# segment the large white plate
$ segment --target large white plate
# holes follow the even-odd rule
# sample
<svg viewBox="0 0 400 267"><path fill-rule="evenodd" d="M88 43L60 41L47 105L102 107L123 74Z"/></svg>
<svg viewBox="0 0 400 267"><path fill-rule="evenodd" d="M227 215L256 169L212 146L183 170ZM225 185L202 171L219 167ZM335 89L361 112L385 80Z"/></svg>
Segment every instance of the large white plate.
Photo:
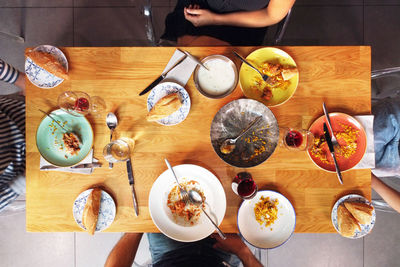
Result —
<svg viewBox="0 0 400 267"><path fill-rule="evenodd" d="M237 220L239 231L243 238L252 245L259 248L274 248L279 246L286 242L291 236L294 231L296 223L296 218L295 211L288 199L281 194L274 191L265 190L263 191L259 191L253 199L243 201L239 209ZM268 227L262 226L256 221L254 210L255 204L260 201L261 196L268 197L272 200L278 199L279 202L278 207L278 217L273 224Z"/></svg>
<svg viewBox="0 0 400 267"><path fill-rule="evenodd" d="M179 110L164 118L156 121L158 123L167 126L172 126L180 123L185 120L189 113L190 109L191 103L189 95L185 89L180 85L176 83L172 82L163 82L154 87L151 91L148 97L147 102L147 108L149 112L157 102L162 98L170 94L174 93L178 93L181 101L182 105Z"/></svg>
<svg viewBox="0 0 400 267"><path fill-rule="evenodd" d="M192 226L183 226L176 223L173 218L170 210L167 205L168 194L176 184L171 171L167 169L157 178L152 187L149 196L149 208L150 214L154 223L161 232L172 239L183 242L191 242L200 240L208 236L215 231L215 228L202 212L198 223ZM205 209L218 225L223 221L226 209L226 198L224 190L220 182L216 176L206 169L196 165L186 164L174 166L173 168L179 180L186 178L187 181L192 180L196 181L202 189L206 199L206 205Z"/></svg>
<svg viewBox="0 0 400 267"><path fill-rule="evenodd" d="M338 226L337 217L337 212L338 206L342 203L346 201L349 202L355 202L364 203L370 205L372 205L366 198L360 195L354 194L351 194L344 196L338 200L337 201L334 205L332 209L331 216L332 223L337 232L340 234ZM359 224L361 229L361 232L357 229L353 237L346 237L348 238L355 239L360 238L370 233L375 223L376 217L376 215L375 208L372 213L372 218L370 224Z"/></svg>
<svg viewBox="0 0 400 267"><path fill-rule="evenodd" d="M116 206L114 201L110 195L106 192L102 190L99 213L96 228L96 232L102 231L110 226L114 220L116 213ZM89 195L93 189L88 189L79 195L74 202L73 207L73 215L76 222L82 229L86 230L82 222L83 211Z"/></svg>
<svg viewBox="0 0 400 267"><path fill-rule="evenodd" d="M40 88L46 89L50 89L55 87L62 83L65 80L50 73L41 67L37 65L28 57L26 57L25 66L25 71L26 75L30 81L35 85ZM34 51L40 51L45 52L51 54L56 57L63 67L68 71L68 62L65 55L61 50L56 47L49 45L42 45L35 48L34 47Z"/></svg>

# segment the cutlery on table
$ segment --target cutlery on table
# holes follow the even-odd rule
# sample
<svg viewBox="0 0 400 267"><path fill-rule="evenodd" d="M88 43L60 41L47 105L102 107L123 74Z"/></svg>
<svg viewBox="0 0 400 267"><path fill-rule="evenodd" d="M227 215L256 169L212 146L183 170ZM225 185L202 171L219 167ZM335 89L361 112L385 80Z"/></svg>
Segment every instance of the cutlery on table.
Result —
<svg viewBox="0 0 400 267"><path fill-rule="evenodd" d="M95 162L93 163L89 163L81 164L73 166L72 166L69 168L75 169L88 168L92 168L101 167L102 165L101 163ZM64 167L60 167L52 165L45 165L40 168L41 170L45 170L54 169L62 168Z"/></svg>
<svg viewBox="0 0 400 267"><path fill-rule="evenodd" d="M323 126L324 128L324 132L325 138L327 142L329 149L331 155L334 161L334 163L338 179L341 184L343 184L343 182L341 172L338 165L335 155L335 153L333 145L330 134L329 133L328 128L325 122Z"/></svg>
<svg viewBox="0 0 400 267"><path fill-rule="evenodd" d="M214 226L216 229L220 237L224 240L226 239L226 236L221 230L218 226L207 213L202 206L203 202L201 195L196 191L194 190L190 190L189 193L189 201L193 204L200 207L206 216Z"/></svg>
<svg viewBox="0 0 400 267"><path fill-rule="evenodd" d="M187 204L189 200L189 196L187 191L181 186L175 173L172 167L167 159L165 159L166 164L168 168L172 173L177 183L180 190L180 193L182 197L182 200Z"/></svg>
<svg viewBox="0 0 400 267"><path fill-rule="evenodd" d="M235 144L239 138L243 136L245 134L256 124L262 119L262 116L259 116L250 123L236 138L230 138L225 140L220 147L220 149L221 153L225 154L229 154L230 153L234 150L236 145Z"/></svg>
<svg viewBox="0 0 400 267"><path fill-rule="evenodd" d="M139 212L138 210L138 206L136 196L134 185L134 180L132 168L131 161L129 158L126 162L127 168L128 177L129 183L131 187L132 190L133 204L136 216L138 216Z"/></svg>
<svg viewBox="0 0 400 267"><path fill-rule="evenodd" d="M111 133L110 134L110 143L112 140L112 136L114 131L118 124L118 120L115 114L111 112L109 114L108 112L106 119L106 123L108 127L109 128ZM113 163L111 162L109 162L109 168L112 169L113 167Z"/></svg>
<svg viewBox="0 0 400 267"><path fill-rule="evenodd" d="M66 133L71 132L69 131L65 128L53 117L48 113L40 109L38 110L41 111L43 113L59 125Z"/></svg>
<svg viewBox="0 0 400 267"><path fill-rule="evenodd" d="M233 52L242 62L246 64L259 73L264 81L270 84L271 84L270 77L267 75L262 73L259 69L254 66L244 58L237 53L238 52L233 51Z"/></svg>
<svg viewBox="0 0 400 267"><path fill-rule="evenodd" d="M178 48L177 50L178 50L183 53L185 54L199 65L208 70L209 70L202 62L192 55L187 51L186 50L182 50Z"/></svg>
<svg viewBox="0 0 400 267"><path fill-rule="evenodd" d="M187 55L186 54L181 58L171 67L166 71L165 71L155 80L147 87L141 92L139 94L140 97L149 91L162 81L170 71L176 67L186 59Z"/></svg>
<svg viewBox="0 0 400 267"><path fill-rule="evenodd" d="M324 102L323 103L323 108L324 114L326 118L328 127L329 127L331 138L334 149L340 149L340 146L334 134L332 127L331 121L329 115L329 113Z"/></svg>

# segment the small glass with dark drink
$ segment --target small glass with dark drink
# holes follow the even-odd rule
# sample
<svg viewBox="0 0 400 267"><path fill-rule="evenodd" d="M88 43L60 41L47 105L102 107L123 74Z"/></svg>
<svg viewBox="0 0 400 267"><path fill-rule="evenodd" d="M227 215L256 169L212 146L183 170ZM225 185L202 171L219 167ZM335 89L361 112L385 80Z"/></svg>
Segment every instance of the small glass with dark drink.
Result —
<svg viewBox="0 0 400 267"><path fill-rule="evenodd" d="M313 145L314 137L312 133L310 131L302 129L288 128L280 128L281 138L283 144L287 149L301 151L306 150L311 146Z"/></svg>
<svg viewBox="0 0 400 267"><path fill-rule="evenodd" d="M232 183L232 188L233 192L240 196L241 198L245 199L249 199L253 198L256 194L258 189L257 190L257 186L250 173L246 172L239 172L235 177Z"/></svg>

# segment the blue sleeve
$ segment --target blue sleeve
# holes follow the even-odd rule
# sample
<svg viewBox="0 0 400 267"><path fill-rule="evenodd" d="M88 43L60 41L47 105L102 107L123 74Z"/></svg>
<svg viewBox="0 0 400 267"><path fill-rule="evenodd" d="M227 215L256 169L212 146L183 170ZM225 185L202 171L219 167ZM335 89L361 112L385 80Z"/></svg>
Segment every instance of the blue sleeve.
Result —
<svg viewBox="0 0 400 267"><path fill-rule="evenodd" d="M13 84L17 79L19 75L19 71L12 66L0 59L0 80L6 82Z"/></svg>

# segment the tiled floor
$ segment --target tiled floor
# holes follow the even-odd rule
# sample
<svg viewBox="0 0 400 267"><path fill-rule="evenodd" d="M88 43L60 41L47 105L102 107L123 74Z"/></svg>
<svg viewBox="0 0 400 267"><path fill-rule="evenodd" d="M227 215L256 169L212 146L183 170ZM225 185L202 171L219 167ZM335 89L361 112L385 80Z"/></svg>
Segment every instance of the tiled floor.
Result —
<svg viewBox="0 0 400 267"><path fill-rule="evenodd" d="M145 19L141 14L140 4L146 0L1 0L0 5L0 30L18 34L22 32L26 40L23 45L0 36L0 57L22 70L24 59L24 48L44 44L50 44L58 46L144 46L149 45L144 28ZM370 45L372 49L372 69L400 66L400 2L396 0L297 0L289 26L282 44L287 45ZM363 239L349 240L334 234L295 234L290 241L281 247L264 253L263 263L267 266L369 266L399 266L400 252L400 215L378 212L376 225L372 233ZM104 233L92 237L79 233L25 233L25 214L0 217L0 266L20 267L25 266L72 266L81 267L102 266L109 252L121 235ZM153 20L157 39L163 31L165 17L174 6L175 0L153 0ZM140 264L145 263L149 257L145 239L135 261ZM383 87L393 90L400 87L400 77L393 77L381 83ZM1 84L2 93L12 92L15 88ZM397 181L397 189L400 185Z"/></svg>

